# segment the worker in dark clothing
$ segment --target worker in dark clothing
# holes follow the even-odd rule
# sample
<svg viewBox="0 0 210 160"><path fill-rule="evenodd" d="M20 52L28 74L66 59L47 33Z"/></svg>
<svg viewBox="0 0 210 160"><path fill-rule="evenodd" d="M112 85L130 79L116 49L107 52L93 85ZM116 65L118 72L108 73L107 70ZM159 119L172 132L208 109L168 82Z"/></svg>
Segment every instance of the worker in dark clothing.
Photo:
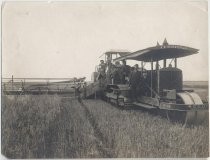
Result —
<svg viewBox="0 0 210 160"><path fill-rule="evenodd" d="M133 100L137 100L138 91L139 85L139 81L140 83L142 76L141 78L141 74L139 70L138 64L137 64L135 65L134 66L134 70L131 72L129 80L129 85L131 89L131 95Z"/></svg>
<svg viewBox="0 0 210 160"><path fill-rule="evenodd" d="M121 62L123 63L121 67L121 73L120 78L121 76L121 82L122 84L126 84L128 81L130 73L131 67L128 65L126 65L126 61L124 60Z"/></svg>
<svg viewBox="0 0 210 160"><path fill-rule="evenodd" d="M121 82L120 76L120 72L121 66L119 62L116 62L115 65L113 65L111 73L112 81L113 84L120 84Z"/></svg>
<svg viewBox="0 0 210 160"><path fill-rule="evenodd" d="M83 103L82 101L81 94L82 92L81 85L80 83L76 84L74 85L76 86L70 87L75 89L75 97L77 98L78 102Z"/></svg>
<svg viewBox="0 0 210 160"><path fill-rule="evenodd" d="M146 88L147 82L146 84L147 72L145 71L143 71L141 75L141 76L138 86L138 95L140 96L145 95L146 91L147 91Z"/></svg>
<svg viewBox="0 0 210 160"><path fill-rule="evenodd" d="M100 62L98 70L99 74L97 78L99 81L100 88L101 87L103 87L105 83L106 75L105 70L106 72L106 63L105 65L104 60L100 60Z"/></svg>
<svg viewBox="0 0 210 160"><path fill-rule="evenodd" d="M105 77L106 65L104 62L104 60L100 60L100 62L98 70L99 74L98 79L103 78Z"/></svg>
<svg viewBox="0 0 210 160"><path fill-rule="evenodd" d="M111 84L112 82L112 71L114 67L114 65L112 64L110 59L107 60L106 74L106 82L107 84Z"/></svg>

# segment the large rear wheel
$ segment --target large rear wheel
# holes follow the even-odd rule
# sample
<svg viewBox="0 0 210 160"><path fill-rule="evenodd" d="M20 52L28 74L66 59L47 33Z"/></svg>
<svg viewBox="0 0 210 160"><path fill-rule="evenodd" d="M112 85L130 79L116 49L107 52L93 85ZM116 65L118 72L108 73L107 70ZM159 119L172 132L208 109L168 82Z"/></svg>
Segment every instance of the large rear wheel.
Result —
<svg viewBox="0 0 210 160"><path fill-rule="evenodd" d="M194 109L190 109L188 110L183 111L175 110L167 110L166 113L168 120L173 121L171 122L176 122L184 124L199 124L203 122L208 116L208 111L202 109L198 110ZM201 105L203 104L201 99L200 98L196 93L192 92L184 92L182 93L177 93L177 98L178 104L183 104L192 105L194 104Z"/></svg>

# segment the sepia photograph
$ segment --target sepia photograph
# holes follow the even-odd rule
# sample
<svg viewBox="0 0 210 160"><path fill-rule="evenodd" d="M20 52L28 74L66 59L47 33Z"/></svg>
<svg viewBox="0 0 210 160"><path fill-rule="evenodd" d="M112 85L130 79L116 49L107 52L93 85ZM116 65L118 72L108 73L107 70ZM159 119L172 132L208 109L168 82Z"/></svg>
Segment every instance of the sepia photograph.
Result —
<svg viewBox="0 0 210 160"><path fill-rule="evenodd" d="M103 158L209 158L209 97L208 32L208 1L203 0L197 1L186 0L178 1L154 0L150 1L2 1L1 6L1 156L7 159L26 159Z"/></svg>

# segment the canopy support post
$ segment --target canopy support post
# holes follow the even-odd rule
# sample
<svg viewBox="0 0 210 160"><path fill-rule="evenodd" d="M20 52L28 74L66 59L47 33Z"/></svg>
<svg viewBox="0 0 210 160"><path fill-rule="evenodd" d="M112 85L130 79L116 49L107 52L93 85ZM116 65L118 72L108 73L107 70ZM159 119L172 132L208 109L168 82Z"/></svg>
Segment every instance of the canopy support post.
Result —
<svg viewBox="0 0 210 160"><path fill-rule="evenodd" d="M143 72L144 63L145 62L141 61L141 71Z"/></svg>
<svg viewBox="0 0 210 160"><path fill-rule="evenodd" d="M150 79L151 83L151 97L152 97L153 83L152 78L153 80L153 60L151 58L151 81Z"/></svg>
<svg viewBox="0 0 210 160"><path fill-rule="evenodd" d="M176 69L177 67L177 58L174 59L174 65Z"/></svg>
<svg viewBox="0 0 210 160"><path fill-rule="evenodd" d="M160 79L159 74L159 61L157 61L156 64L157 78L157 92L159 96L159 77Z"/></svg>
<svg viewBox="0 0 210 160"><path fill-rule="evenodd" d="M166 59L164 59L163 62L163 67L166 68Z"/></svg>

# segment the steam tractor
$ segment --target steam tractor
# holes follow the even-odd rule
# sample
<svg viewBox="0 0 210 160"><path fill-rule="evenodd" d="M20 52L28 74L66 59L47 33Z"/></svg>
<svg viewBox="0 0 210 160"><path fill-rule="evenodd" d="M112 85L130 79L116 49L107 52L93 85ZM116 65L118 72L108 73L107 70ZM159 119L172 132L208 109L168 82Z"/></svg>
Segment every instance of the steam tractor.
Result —
<svg viewBox="0 0 210 160"><path fill-rule="evenodd" d="M96 94L97 93L103 94L107 101L114 103L121 107L125 107L134 106L151 110L155 110L158 112L164 112L169 120L184 123L201 123L204 119L208 118L208 104L203 102L197 93L192 90L183 89L183 79L182 70L178 68L177 63L177 59L183 57L195 54L200 50L184 46L176 45L169 45L165 39L164 43L161 45L157 44L156 46L148 48L134 52L127 52L113 51L105 53L105 62L107 66L106 74L110 74L110 67L109 63L117 62L121 61L134 60L140 62L141 66L139 72L144 76L144 80L141 84L143 89L139 95L137 91L137 98L133 99L131 95L131 89L129 84L116 84L109 80L105 80L101 82L96 78L99 73L96 71L93 75L93 80L92 89L95 87ZM146 62L150 64L150 70L144 70ZM166 66L167 60L171 62L173 65ZM112 56L115 55L115 58Z"/></svg>

